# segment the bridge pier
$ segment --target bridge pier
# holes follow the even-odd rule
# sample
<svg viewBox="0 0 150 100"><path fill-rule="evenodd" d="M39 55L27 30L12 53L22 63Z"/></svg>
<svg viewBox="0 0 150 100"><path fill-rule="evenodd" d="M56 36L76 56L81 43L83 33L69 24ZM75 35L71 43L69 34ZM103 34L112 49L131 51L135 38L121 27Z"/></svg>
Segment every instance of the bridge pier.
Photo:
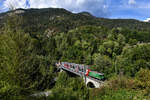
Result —
<svg viewBox="0 0 150 100"><path fill-rule="evenodd" d="M85 83L87 87L94 88L101 88L99 87L103 86L104 82L96 80L92 78L88 77L84 78L86 77L83 77Z"/></svg>
<svg viewBox="0 0 150 100"><path fill-rule="evenodd" d="M60 72L64 72L64 70L62 69L60 69Z"/></svg>

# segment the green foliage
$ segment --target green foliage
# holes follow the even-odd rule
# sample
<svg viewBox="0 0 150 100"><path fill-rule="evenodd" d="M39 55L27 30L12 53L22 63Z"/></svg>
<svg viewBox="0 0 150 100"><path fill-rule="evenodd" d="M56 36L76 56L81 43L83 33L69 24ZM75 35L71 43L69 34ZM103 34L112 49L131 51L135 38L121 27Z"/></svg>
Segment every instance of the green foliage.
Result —
<svg viewBox="0 0 150 100"><path fill-rule="evenodd" d="M101 41L103 41L98 38L102 38L107 35L107 30L106 32L105 28L92 26L84 26L86 27L82 27L72 30L65 34L63 33L60 34L55 36L56 43L57 49L58 51L59 49L60 56L61 54L60 60L63 60L73 62L79 63L92 64L93 60L92 57L94 52L97 51L97 43L101 43Z"/></svg>
<svg viewBox="0 0 150 100"><path fill-rule="evenodd" d="M137 21L127 20L128 22L121 20L110 20L109 25L107 19L99 19L94 17L90 15L80 14L73 14L62 9L43 9L39 12L35 8L30 10L25 10L25 13L6 17L7 21L3 21L5 25L0 25L1 28L0 29L0 75L0 99L8 100L11 99L17 100L21 99L26 99L30 98L32 100L29 96L33 91L42 91L46 89L52 89L52 94L47 98L52 99L65 100L63 99L71 100L69 99L78 100L87 100L90 94L95 96L90 96L90 100L109 100L134 99L138 99L145 98L145 96L149 97L149 87L150 51L150 37L149 32L146 23L142 23ZM87 89L82 79L78 78L72 78L65 73L61 73L57 75L56 69L54 64L59 61L57 60L68 62L78 63L87 65L91 65L89 68L96 71L104 73L107 79L111 79L108 82L108 86L98 89ZM134 23L132 22L139 23L133 27L133 24L129 25L129 23ZM122 76L113 78L113 75L120 75ZM132 79L124 77L121 77L125 75L132 78ZM139 92L141 98L136 96ZM143 28L138 26L140 25L146 26ZM56 84L54 80L58 76ZM130 30L127 28L135 29L137 30ZM32 16L36 16L35 20ZM42 97L36 99L43 99ZM141 68L145 68L141 70Z"/></svg>
<svg viewBox="0 0 150 100"><path fill-rule="evenodd" d="M136 80L137 84L136 82L136 88L144 90L143 93L144 94L150 96L150 79L149 74L150 76L150 70L145 69L141 69L136 75L137 82Z"/></svg>
<svg viewBox="0 0 150 100"><path fill-rule="evenodd" d="M30 95L30 92L32 92L32 90L42 90L48 88L52 88L51 84L53 84L54 80L55 72L54 74L54 69L51 68L53 63L49 59L49 55L48 53L46 57L44 51L49 52L44 49L48 49L44 47L41 51L40 48L39 48L43 41L41 39L41 41L36 38L31 37L29 34L25 33L21 30L19 29L16 31L9 27L10 23L6 23L9 25L5 27L5 33L1 34L0 35L0 46L1 44L0 51L0 83L1 81L0 94L1 98L10 97L19 98L20 94L22 98L23 99L25 95Z"/></svg>
<svg viewBox="0 0 150 100"><path fill-rule="evenodd" d="M148 68L148 69L150 68L149 64L150 60L150 45L148 44L139 44L132 46L128 46L124 47L123 51L120 57L118 57L117 66L119 67L116 69L120 70L118 69L124 70L122 71L128 75L135 76L135 75L140 69L141 68Z"/></svg>
<svg viewBox="0 0 150 100"><path fill-rule="evenodd" d="M78 98L80 97L77 97L77 93L73 92L72 89L66 88L58 88L60 89L56 89L54 90L52 95L48 97L48 99L53 100L57 99L58 100L65 100L63 99L68 100L82 100Z"/></svg>
<svg viewBox="0 0 150 100"><path fill-rule="evenodd" d="M112 71L112 62L110 58L108 56L104 55L97 55L97 56L94 61L94 62L96 66L93 66L93 69L99 72L105 73L106 76L110 74Z"/></svg>
<svg viewBox="0 0 150 100"><path fill-rule="evenodd" d="M53 88L52 93L48 98L51 99L64 100L64 99L68 100L72 99L70 100L86 100L88 97L88 90L85 85L82 79L78 78L71 78L64 72L61 73L60 72L56 83L55 88Z"/></svg>
<svg viewBox="0 0 150 100"><path fill-rule="evenodd" d="M131 78L120 75L119 76L115 76L110 79L110 80L105 83L105 85L98 89L92 89L90 92L90 100L125 100L123 99L128 100L139 100L148 99L149 97L148 93L147 95L145 91L146 90L142 91L138 89L136 89L138 82L137 84L137 80L131 79Z"/></svg>
<svg viewBox="0 0 150 100"><path fill-rule="evenodd" d="M101 91L105 91L105 94L104 95L100 95L100 94L95 98L94 96L94 99L92 97L91 99L95 100L141 100L145 98L146 98L148 97L144 97L141 93L139 96L139 92L131 91L124 89L115 90L105 89L106 90L102 89Z"/></svg>

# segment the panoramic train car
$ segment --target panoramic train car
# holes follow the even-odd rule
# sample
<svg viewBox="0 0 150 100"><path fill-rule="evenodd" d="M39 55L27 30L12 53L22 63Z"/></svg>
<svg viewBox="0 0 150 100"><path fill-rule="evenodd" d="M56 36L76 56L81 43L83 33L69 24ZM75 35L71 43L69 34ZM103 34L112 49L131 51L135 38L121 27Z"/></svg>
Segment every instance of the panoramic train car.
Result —
<svg viewBox="0 0 150 100"><path fill-rule="evenodd" d="M89 76L96 79L100 80L104 80L105 78L104 79L104 74L96 72L97 71L92 71L89 69L87 69L86 74L86 76Z"/></svg>

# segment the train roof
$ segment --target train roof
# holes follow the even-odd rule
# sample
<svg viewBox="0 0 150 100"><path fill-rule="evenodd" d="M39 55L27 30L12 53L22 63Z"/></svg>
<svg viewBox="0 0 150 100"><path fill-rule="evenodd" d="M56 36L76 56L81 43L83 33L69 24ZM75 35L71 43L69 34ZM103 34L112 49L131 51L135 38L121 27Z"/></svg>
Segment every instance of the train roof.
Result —
<svg viewBox="0 0 150 100"><path fill-rule="evenodd" d="M100 75L105 75L102 73L100 73L96 71L92 71L90 72L94 72Z"/></svg>

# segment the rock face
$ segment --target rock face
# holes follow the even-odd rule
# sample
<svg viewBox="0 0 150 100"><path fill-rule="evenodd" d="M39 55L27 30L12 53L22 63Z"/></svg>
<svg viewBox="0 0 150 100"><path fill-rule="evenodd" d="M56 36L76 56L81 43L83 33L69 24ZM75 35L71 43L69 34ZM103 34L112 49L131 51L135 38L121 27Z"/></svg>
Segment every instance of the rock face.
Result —
<svg viewBox="0 0 150 100"><path fill-rule="evenodd" d="M23 10L17 10L13 13L18 14L20 14L26 12Z"/></svg>
<svg viewBox="0 0 150 100"><path fill-rule="evenodd" d="M46 97L50 95L52 92L53 91L49 91L45 92L41 92L30 95L34 97L46 96Z"/></svg>
<svg viewBox="0 0 150 100"><path fill-rule="evenodd" d="M79 14L87 16L89 16L93 17L93 15L88 12L83 12L79 13Z"/></svg>
<svg viewBox="0 0 150 100"><path fill-rule="evenodd" d="M13 10L13 11L8 13L8 16L12 16L14 14L20 14L25 13L25 11L21 9L17 9L19 10Z"/></svg>

